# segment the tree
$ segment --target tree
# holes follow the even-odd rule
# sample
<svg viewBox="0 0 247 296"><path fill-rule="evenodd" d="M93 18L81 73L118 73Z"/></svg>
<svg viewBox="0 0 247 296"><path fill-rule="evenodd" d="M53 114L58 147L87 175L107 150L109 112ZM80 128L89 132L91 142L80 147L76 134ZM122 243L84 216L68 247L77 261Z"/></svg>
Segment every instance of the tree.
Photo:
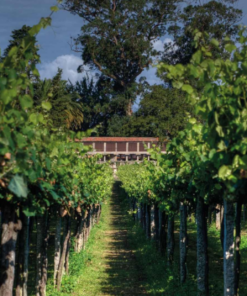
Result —
<svg viewBox="0 0 247 296"><path fill-rule="evenodd" d="M191 112L192 108L186 101L183 92L174 89L166 88L161 85L155 85L150 88L150 92L146 93L140 102L138 111L130 118L122 119L115 117L109 124L108 132L112 136L132 136L155 137L163 138L166 137L172 137L176 136L177 132L185 127L188 117Z"/></svg>
<svg viewBox="0 0 247 296"><path fill-rule="evenodd" d="M200 114L208 128L206 132L204 130L204 138L210 148L209 153L211 161L218 173L218 178L222 183L224 192L223 196L224 200L224 238L223 242L224 250L224 295L233 296L238 289L235 279L236 272L235 268L234 251L234 220L235 218L234 203L243 203L240 197L244 192L242 183L246 184L246 174L247 170L245 140L247 134L246 119L247 109L245 101L246 80L242 78L246 75L246 65L247 43L246 31L245 27L238 32L238 37L236 41L229 39L224 49L229 53L229 59L220 58L216 59L211 53L213 47L220 47L220 42L212 38L210 44L203 38L205 34L207 39L209 34L197 32L195 40L199 47L198 51L194 54L190 64L185 66L180 65L172 66L164 64L160 66L160 71L166 72L169 79L173 79L175 86L187 92L188 101L197 102L196 112ZM240 242L240 224L237 228L238 245L236 251L239 252ZM196 85L204 86L198 90L193 81L197 81ZM239 265L240 258L237 258L238 264Z"/></svg>
<svg viewBox="0 0 247 296"><path fill-rule="evenodd" d="M80 16L86 22L81 29L81 34L75 40L75 50L81 51L84 63L90 65L92 69L98 70L105 76L110 78L112 82L114 90L123 94L125 101L125 110L127 115L131 115L131 108L132 104L135 99L131 90L133 84L141 73L152 64L154 58L158 53L153 47L153 43L166 33L166 25L175 17L177 10L176 4L181 0L170 0L166 1L158 0L135 0L127 1L105 0L101 1L91 0L84 0L80 1L74 0L65 0L63 6L64 9Z"/></svg>
<svg viewBox="0 0 247 296"><path fill-rule="evenodd" d="M25 37L29 36L29 32L31 28L32 27L24 25L21 29L15 30L12 31L11 40L10 39L9 44L7 47L4 51L3 57L6 57L11 49L14 47L24 46L24 44L23 42ZM33 39L35 46L31 48L28 49L27 54L31 51L34 56L36 63L38 63L40 58L37 52L38 52L38 50L37 41L35 36L31 36L32 40Z"/></svg>
<svg viewBox="0 0 247 296"><path fill-rule="evenodd" d="M84 77L80 82L78 82L74 85L71 84L67 85L67 88L70 93L77 93L77 102L81 104L83 112L84 119L81 125L81 130L86 131L89 129L93 129L97 127L97 134L106 135L107 131L107 127L109 118L115 113L121 113L121 115L124 111L119 105L117 111L112 104L111 99L111 94L109 94L110 87L109 86L109 79L102 76L100 76L97 81L88 77Z"/></svg>
<svg viewBox="0 0 247 296"><path fill-rule="evenodd" d="M62 128L76 130L80 129L84 118L82 106L81 102L78 102L77 99L78 95L74 92L75 93L70 93L67 89L66 85L68 81L62 80L62 70L59 68L57 74L51 79L40 80L36 83L34 87L35 91L34 96L34 101L36 108L41 109L46 113L47 117L47 121L49 125L53 128Z"/></svg>
<svg viewBox="0 0 247 296"><path fill-rule="evenodd" d="M242 14L242 10L234 8L233 4L239 0L209 0L198 1L193 1L183 9L183 11L179 16L178 21L179 25L176 24L169 27L168 31L173 37L175 41L165 44L163 57L163 61L169 64L175 64L179 63L188 64L192 56L196 51L194 40L194 31L198 30L201 32L206 32L209 34L209 38L216 38L220 43L220 47L214 50L213 52L215 56L222 57L223 52L225 57L228 57L228 53L224 49L225 40L223 39L227 36L231 38L235 36L238 30L237 23L241 20Z"/></svg>

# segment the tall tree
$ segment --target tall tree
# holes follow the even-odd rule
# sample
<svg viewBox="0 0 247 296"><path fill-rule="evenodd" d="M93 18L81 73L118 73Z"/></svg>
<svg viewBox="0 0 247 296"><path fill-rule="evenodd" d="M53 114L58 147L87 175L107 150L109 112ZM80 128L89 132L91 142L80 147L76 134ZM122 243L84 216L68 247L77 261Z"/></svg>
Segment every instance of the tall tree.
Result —
<svg viewBox="0 0 247 296"><path fill-rule="evenodd" d="M166 25L175 17L177 10L177 4L181 0L169 0L165 1L161 0L104 0L100 1L94 0L64 0L63 8L82 17L85 23L81 29L81 34L75 40L75 50L81 51L84 63L101 72L104 76L108 77L112 80L114 89L124 95L125 101L125 109L127 116L132 114L131 106L135 98L132 94L131 87L141 73L152 64L154 58L158 53L153 47L153 43L166 33Z"/></svg>
<svg viewBox="0 0 247 296"><path fill-rule="evenodd" d="M216 38L220 43L220 47L213 50L214 55L224 56L228 57L229 53L224 50L224 40L226 36L233 38L236 34L238 29L237 23L241 20L242 14L242 10L235 8L234 5L239 0L197 0L191 1L185 6L182 12L181 12L177 21L178 24L173 24L169 27L168 31L174 40L165 45L164 49L163 60L164 61L169 64L175 64L179 63L188 64L192 56L196 51L194 40L194 31L197 30L201 32L207 32L209 35L209 40L212 38Z"/></svg>
<svg viewBox="0 0 247 296"><path fill-rule="evenodd" d="M108 132L109 136L130 136L153 137L165 138L166 137L174 137L178 132L184 128L187 122L188 116L192 112L192 107L188 104L182 91L179 91L174 89L166 88L161 85L155 85L150 88L149 92L145 94L139 104L139 109L134 113L132 117L119 118L119 116L113 117L109 123Z"/></svg>
<svg viewBox="0 0 247 296"><path fill-rule="evenodd" d="M68 81L62 80L62 70L59 68L57 74L51 79L39 80L34 86L34 101L35 107L42 110L46 113L46 109L51 111L46 114L48 123L52 127L77 130L81 128L84 116L81 102L77 102L78 94L69 92L66 85Z"/></svg>
<svg viewBox="0 0 247 296"><path fill-rule="evenodd" d="M106 135L108 122L113 114L124 114L124 108L118 105L115 107L114 100L111 100L112 95L110 79L101 75L98 79L91 79L88 77L84 77L81 81L76 83L75 85L71 84L67 85L67 88L70 93L77 93L77 102L81 104L83 111L84 119L81 125L81 130L85 131L89 129L93 129L97 127L97 134Z"/></svg>

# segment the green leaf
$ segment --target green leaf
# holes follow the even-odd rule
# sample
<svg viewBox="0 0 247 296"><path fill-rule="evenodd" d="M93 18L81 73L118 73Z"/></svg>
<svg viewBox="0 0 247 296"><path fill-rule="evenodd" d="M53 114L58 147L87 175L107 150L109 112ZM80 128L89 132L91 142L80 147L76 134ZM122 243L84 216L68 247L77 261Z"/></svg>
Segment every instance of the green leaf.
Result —
<svg viewBox="0 0 247 296"><path fill-rule="evenodd" d="M28 207L30 206L25 206L23 209L23 213L28 217L35 217L37 213L36 208L32 206Z"/></svg>
<svg viewBox="0 0 247 296"><path fill-rule="evenodd" d="M50 102L46 101L44 102L42 102L42 108L48 110L50 110L52 108L52 104Z"/></svg>
<svg viewBox="0 0 247 296"><path fill-rule="evenodd" d="M193 89L192 86L188 85L189 84L185 84L182 86L182 90L188 93L188 94L192 94L193 93Z"/></svg>
<svg viewBox="0 0 247 296"><path fill-rule="evenodd" d="M180 89L183 85L183 82L179 81L173 81L173 83L172 83L174 88Z"/></svg>
<svg viewBox="0 0 247 296"><path fill-rule="evenodd" d="M240 158L241 164L242 166L243 164L246 169L247 165L247 155L244 156Z"/></svg>
<svg viewBox="0 0 247 296"><path fill-rule="evenodd" d="M237 48L234 44L229 43L225 45L225 49L229 52L231 53L233 51Z"/></svg>
<svg viewBox="0 0 247 296"><path fill-rule="evenodd" d="M216 184L215 187L215 188L219 190L223 187L219 184Z"/></svg>
<svg viewBox="0 0 247 296"><path fill-rule="evenodd" d="M22 108L22 109L26 110L24 109L31 108L33 106L33 102L32 98L28 95L25 95L19 98L20 104Z"/></svg>
<svg viewBox="0 0 247 296"><path fill-rule="evenodd" d="M213 38L214 39L211 39L210 43L217 47L219 46L219 41L217 39Z"/></svg>
<svg viewBox="0 0 247 296"><path fill-rule="evenodd" d="M51 194L54 200L58 200L60 197L55 191L51 190L50 189L50 194Z"/></svg>
<svg viewBox="0 0 247 296"><path fill-rule="evenodd" d="M34 123L36 125L38 122L38 117L36 113L32 113L29 117L30 122Z"/></svg>
<svg viewBox="0 0 247 296"><path fill-rule="evenodd" d="M38 77L40 76L39 72L36 68L32 70L32 74L35 76L39 76Z"/></svg>
<svg viewBox="0 0 247 296"><path fill-rule="evenodd" d="M26 137L25 137L21 134L20 133L16 133L15 138L16 136L16 141L19 148L23 148L27 146L27 144Z"/></svg>
<svg viewBox="0 0 247 296"><path fill-rule="evenodd" d="M216 129L217 132L220 137L224 137L224 135L223 128L221 126L217 126Z"/></svg>
<svg viewBox="0 0 247 296"><path fill-rule="evenodd" d="M29 32L29 35L33 36L39 33L39 32L42 28L42 24L37 24L39 25L35 25L29 30L28 34Z"/></svg>
<svg viewBox="0 0 247 296"><path fill-rule="evenodd" d="M55 6L54 6L50 7L50 9L51 11L55 12L59 11L59 7Z"/></svg>
<svg viewBox="0 0 247 296"><path fill-rule="evenodd" d="M7 83L7 79L4 77L0 77L0 87L3 86L5 86Z"/></svg>
<svg viewBox="0 0 247 296"><path fill-rule="evenodd" d="M16 175L11 179L11 180L8 186L8 189L17 196L26 198L28 194L28 189L27 184L23 177L24 176Z"/></svg>
<svg viewBox="0 0 247 296"><path fill-rule="evenodd" d="M44 116L43 115L39 113L37 117L38 122L43 123L45 123Z"/></svg>
<svg viewBox="0 0 247 296"><path fill-rule="evenodd" d="M200 50L198 51L193 55L192 60L196 62L198 64L201 62L202 58L202 53Z"/></svg>
<svg viewBox="0 0 247 296"><path fill-rule="evenodd" d="M190 72L190 73L194 78L198 78L199 77L199 73L197 67L196 67L192 65L189 66Z"/></svg>
<svg viewBox="0 0 247 296"><path fill-rule="evenodd" d="M218 172L219 178L225 179L226 177L230 175L231 171L228 166L224 165L222 166L221 166Z"/></svg>
<svg viewBox="0 0 247 296"><path fill-rule="evenodd" d="M18 52L18 48L19 47L15 46L13 47L12 47L8 53L8 56L11 57L17 53Z"/></svg>

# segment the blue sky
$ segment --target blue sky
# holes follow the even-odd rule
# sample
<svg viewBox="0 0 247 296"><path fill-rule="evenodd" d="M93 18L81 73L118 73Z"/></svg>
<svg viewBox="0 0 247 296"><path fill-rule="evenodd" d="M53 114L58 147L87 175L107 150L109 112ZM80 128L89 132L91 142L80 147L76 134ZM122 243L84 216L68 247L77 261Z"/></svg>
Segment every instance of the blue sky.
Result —
<svg viewBox="0 0 247 296"><path fill-rule="evenodd" d="M83 74L78 74L76 70L81 63L80 54L72 51L69 44L71 36L75 36L80 32L80 28L82 25L82 19L65 11L59 11L53 15L52 26L45 29L38 36L38 43L40 47L40 52L42 64L39 65L40 74L42 78L50 78L54 76L58 67L62 68L64 72L64 79L69 79L74 82L82 78ZM2 51L8 44L12 30L21 28L25 24L30 26L36 24L40 18L48 16L50 12L50 7L56 4L56 0L0 0L0 47ZM150 84L159 83L159 79L155 75L156 70L153 68L148 71L144 71L141 75L147 77ZM247 0L240 0L236 7L243 9L244 13L243 23L247 25ZM162 49L163 43L167 40L163 38L154 45L158 49Z"/></svg>

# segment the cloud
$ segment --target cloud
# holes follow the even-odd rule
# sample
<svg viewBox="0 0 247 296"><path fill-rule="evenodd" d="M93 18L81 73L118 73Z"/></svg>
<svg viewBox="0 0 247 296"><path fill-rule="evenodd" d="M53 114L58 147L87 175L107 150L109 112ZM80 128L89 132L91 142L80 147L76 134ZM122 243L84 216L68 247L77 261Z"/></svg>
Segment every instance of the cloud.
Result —
<svg viewBox="0 0 247 296"><path fill-rule="evenodd" d="M163 51L164 49L164 44L173 42L174 41L170 38L166 38L163 40L158 40L153 43L153 46L155 50L159 51Z"/></svg>
<svg viewBox="0 0 247 296"><path fill-rule="evenodd" d="M42 79L47 78L51 78L55 76L59 67L60 68L64 71L63 72L62 78L65 80L69 80L73 83L75 83L85 77L88 72L88 67L85 67L85 71L82 73L77 73L77 70L78 66L82 65L83 61L78 57L74 55L63 55L58 57L54 60L52 62L46 63L39 65L39 69L40 75Z"/></svg>

